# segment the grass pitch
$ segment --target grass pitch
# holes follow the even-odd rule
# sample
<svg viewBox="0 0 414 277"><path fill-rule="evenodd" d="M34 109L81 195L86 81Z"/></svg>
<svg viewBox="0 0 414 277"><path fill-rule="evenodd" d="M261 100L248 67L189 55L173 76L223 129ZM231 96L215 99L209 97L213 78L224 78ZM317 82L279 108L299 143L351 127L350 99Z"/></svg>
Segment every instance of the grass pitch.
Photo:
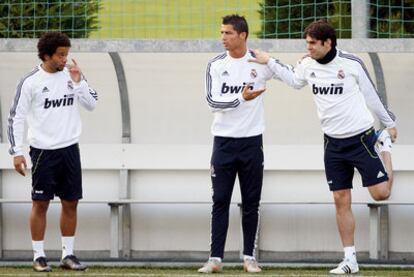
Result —
<svg viewBox="0 0 414 277"><path fill-rule="evenodd" d="M55 267L51 273L41 273L33 272L32 267L0 267L0 276L82 276L86 277L91 276L113 277L118 276L149 276L153 277L160 276L203 276L198 274L195 267L187 268L172 268L164 267L160 268L150 267L102 267L92 266L85 272L76 272L64 271ZM215 274L211 276L274 276L287 277L306 276L310 277L329 276L328 272L329 268L284 268L264 267L262 273L258 274L252 274L244 273L241 267L229 267L224 270L223 274ZM360 273L352 276L369 276L410 277L414 276L414 269L376 268L362 268Z"/></svg>
<svg viewBox="0 0 414 277"><path fill-rule="evenodd" d="M245 16L248 21L250 30L249 31L251 37L256 37L255 33L260 30L259 0L146 0L102 0L102 9L99 14L100 30L92 33L90 38L128 38L175 39L219 38L220 32L221 20L222 16L229 14L238 13Z"/></svg>

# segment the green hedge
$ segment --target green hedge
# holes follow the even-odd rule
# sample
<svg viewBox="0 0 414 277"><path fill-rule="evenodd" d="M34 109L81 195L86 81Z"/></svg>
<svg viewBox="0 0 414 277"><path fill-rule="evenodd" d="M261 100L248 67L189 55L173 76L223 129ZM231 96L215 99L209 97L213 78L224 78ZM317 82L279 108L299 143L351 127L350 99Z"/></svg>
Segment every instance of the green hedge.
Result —
<svg viewBox="0 0 414 277"><path fill-rule="evenodd" d="M101 7L100 0L50 0L26 1L4 0L0 2L0 38L38 38L43 33L47 31L60 31L65 33L72 38L88 38L91 32L99 28L98 21L98 13Z"/></svg>
<svg viewBox="0 0 414 277"><path fill-rule="evenodd" d="M305 27L317 19L323 18L327 18L327 14L333 16L338 21L333 24L341 27L341 30L348 30L348 37L351 28L350 23L350 19L347 20L343 17L336 18L335 9L343 9L349 11L348 16L350 15L350 3L340 4L333 4L328 1L300 0L264 0L260 5L259 11L262 22L262 30L257 34L261 38L301 38Z"/></svg>
<svg viewBox="0 0 414 277"><path fill-rule="evenodd" d="M351 0L338 1L328 0L324 1L304 0L264 0L260 5L259 11L262 22L261 31L257 33L260 38L301 38L305 27L312 22L318 19L328 19L336 29L338 38L351 38L352 34L351 19ZM370 38L395 38L414 37L414 1L410 0L368 0L369 10L369 28L368 33Z"/></svg>

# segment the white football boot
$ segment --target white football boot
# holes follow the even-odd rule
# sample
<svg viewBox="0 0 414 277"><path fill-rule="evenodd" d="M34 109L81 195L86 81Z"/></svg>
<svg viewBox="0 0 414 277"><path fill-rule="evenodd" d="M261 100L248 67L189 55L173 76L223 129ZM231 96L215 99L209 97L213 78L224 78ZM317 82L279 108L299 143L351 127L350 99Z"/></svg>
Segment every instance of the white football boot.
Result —
<svg viewBox="0 0 414 277"><path fill-rule="evenodd" d="M208 273L206 274L213 273L218 273L222 272L222 264L220 260L216 258L209 258L209 260L205 263L203 267L199 268L198 271L200 273Z"/></svg>
<svg viewBox="0 0 414 277"><path fill-rule="evenodd" d="M348 259L344 259L337 267L338 268L333 269L328 273L338 275L351 274L358 273L359 271L358 263L357 262L353 262Z"/></svg>

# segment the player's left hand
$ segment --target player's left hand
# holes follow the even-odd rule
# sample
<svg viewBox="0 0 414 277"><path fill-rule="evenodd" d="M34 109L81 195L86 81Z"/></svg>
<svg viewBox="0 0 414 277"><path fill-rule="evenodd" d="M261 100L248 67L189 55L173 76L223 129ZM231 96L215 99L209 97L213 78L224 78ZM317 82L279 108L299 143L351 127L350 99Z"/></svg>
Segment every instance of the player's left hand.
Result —
<svg viewBox="0 0 414 277"><path fill-rule="evenodd" d="M258 49L254 49L253 52L255 54L255 58L247 60L250 62L253 62L261 64L267 64L270 58L270 55L267 53Z"/></svg>
<svg viewBox="0 0 414 277"><path fill-rule="evenodd" d="M247 83L245 87L242 92L242 97L247 101L253 100L254 99L262 94L266 89L264 88L256 90L252 90L251 87L252 83Z"/></svg>
<svg viewBox="0 0 414 277"><path fill-rule="evenodd" d="M23 155L18 155L20 156L15 156L13 159L13 161L15 169L20 175L25 176L25 171L27 168L27 166L25 158Z"/></svg>
<svg viewBox="0 0 414 277"><path fill-rule="evenodd" d="M397 131L396 127L392 127L394 128L387 128L387 130L390 135L392 143L396 143L395 142L397 138Z"/></svg>
<svg viewBox="0 0 414 277"><path fill-rule="evenodd" d="M78 65L74 59L72 59L73 64L68 64L68 68L71 78L75 83L79 83L81 80L81 71Z"/></svg>

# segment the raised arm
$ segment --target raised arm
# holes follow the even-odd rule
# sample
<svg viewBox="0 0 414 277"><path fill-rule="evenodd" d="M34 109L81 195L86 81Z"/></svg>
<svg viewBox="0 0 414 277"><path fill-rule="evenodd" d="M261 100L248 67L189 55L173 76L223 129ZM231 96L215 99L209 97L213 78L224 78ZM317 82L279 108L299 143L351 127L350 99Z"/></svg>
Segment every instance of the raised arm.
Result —
<svg viewBox="0 0 414 277"><path fill-rule="evenodd" d="M356 62L358 62L358 81L361 92L363 95L367 104L367 105L378 118L385 127L390 129L390 133L392 141L396 140L397 135L395 119L395 115L390 111L388 109L385 103L381 98L373 83L365 66L362 60L356 58Z"/></svg>
<svg viewBox="0 0 414 277"><path fill-rule="evenodd" d="M72 80L74 81L74 88L75 92L78 96L79 102L84 108L88 110L92 110L96 107L96 103L98 99L98 95L97 95L96 91L89 86L80 69L76 61L72 59L73 64L68 65L68 70Z"/></svg>
<svg viewBox="0 0 414 277"><path fill-rule="evenodd" d="M273 58L267 53L263 51L255 49L257 50L253 50L255 58L249 60L249 62L253 62L261 64L266 64L273 73L274 74L274 78L280 80L286 84L296 89L299 89L305 86L307 83L302 73L303 70L301 68L294 68L290 65L284 64L277 60ZM299 67L302 65L297 65Z"/></svg>

